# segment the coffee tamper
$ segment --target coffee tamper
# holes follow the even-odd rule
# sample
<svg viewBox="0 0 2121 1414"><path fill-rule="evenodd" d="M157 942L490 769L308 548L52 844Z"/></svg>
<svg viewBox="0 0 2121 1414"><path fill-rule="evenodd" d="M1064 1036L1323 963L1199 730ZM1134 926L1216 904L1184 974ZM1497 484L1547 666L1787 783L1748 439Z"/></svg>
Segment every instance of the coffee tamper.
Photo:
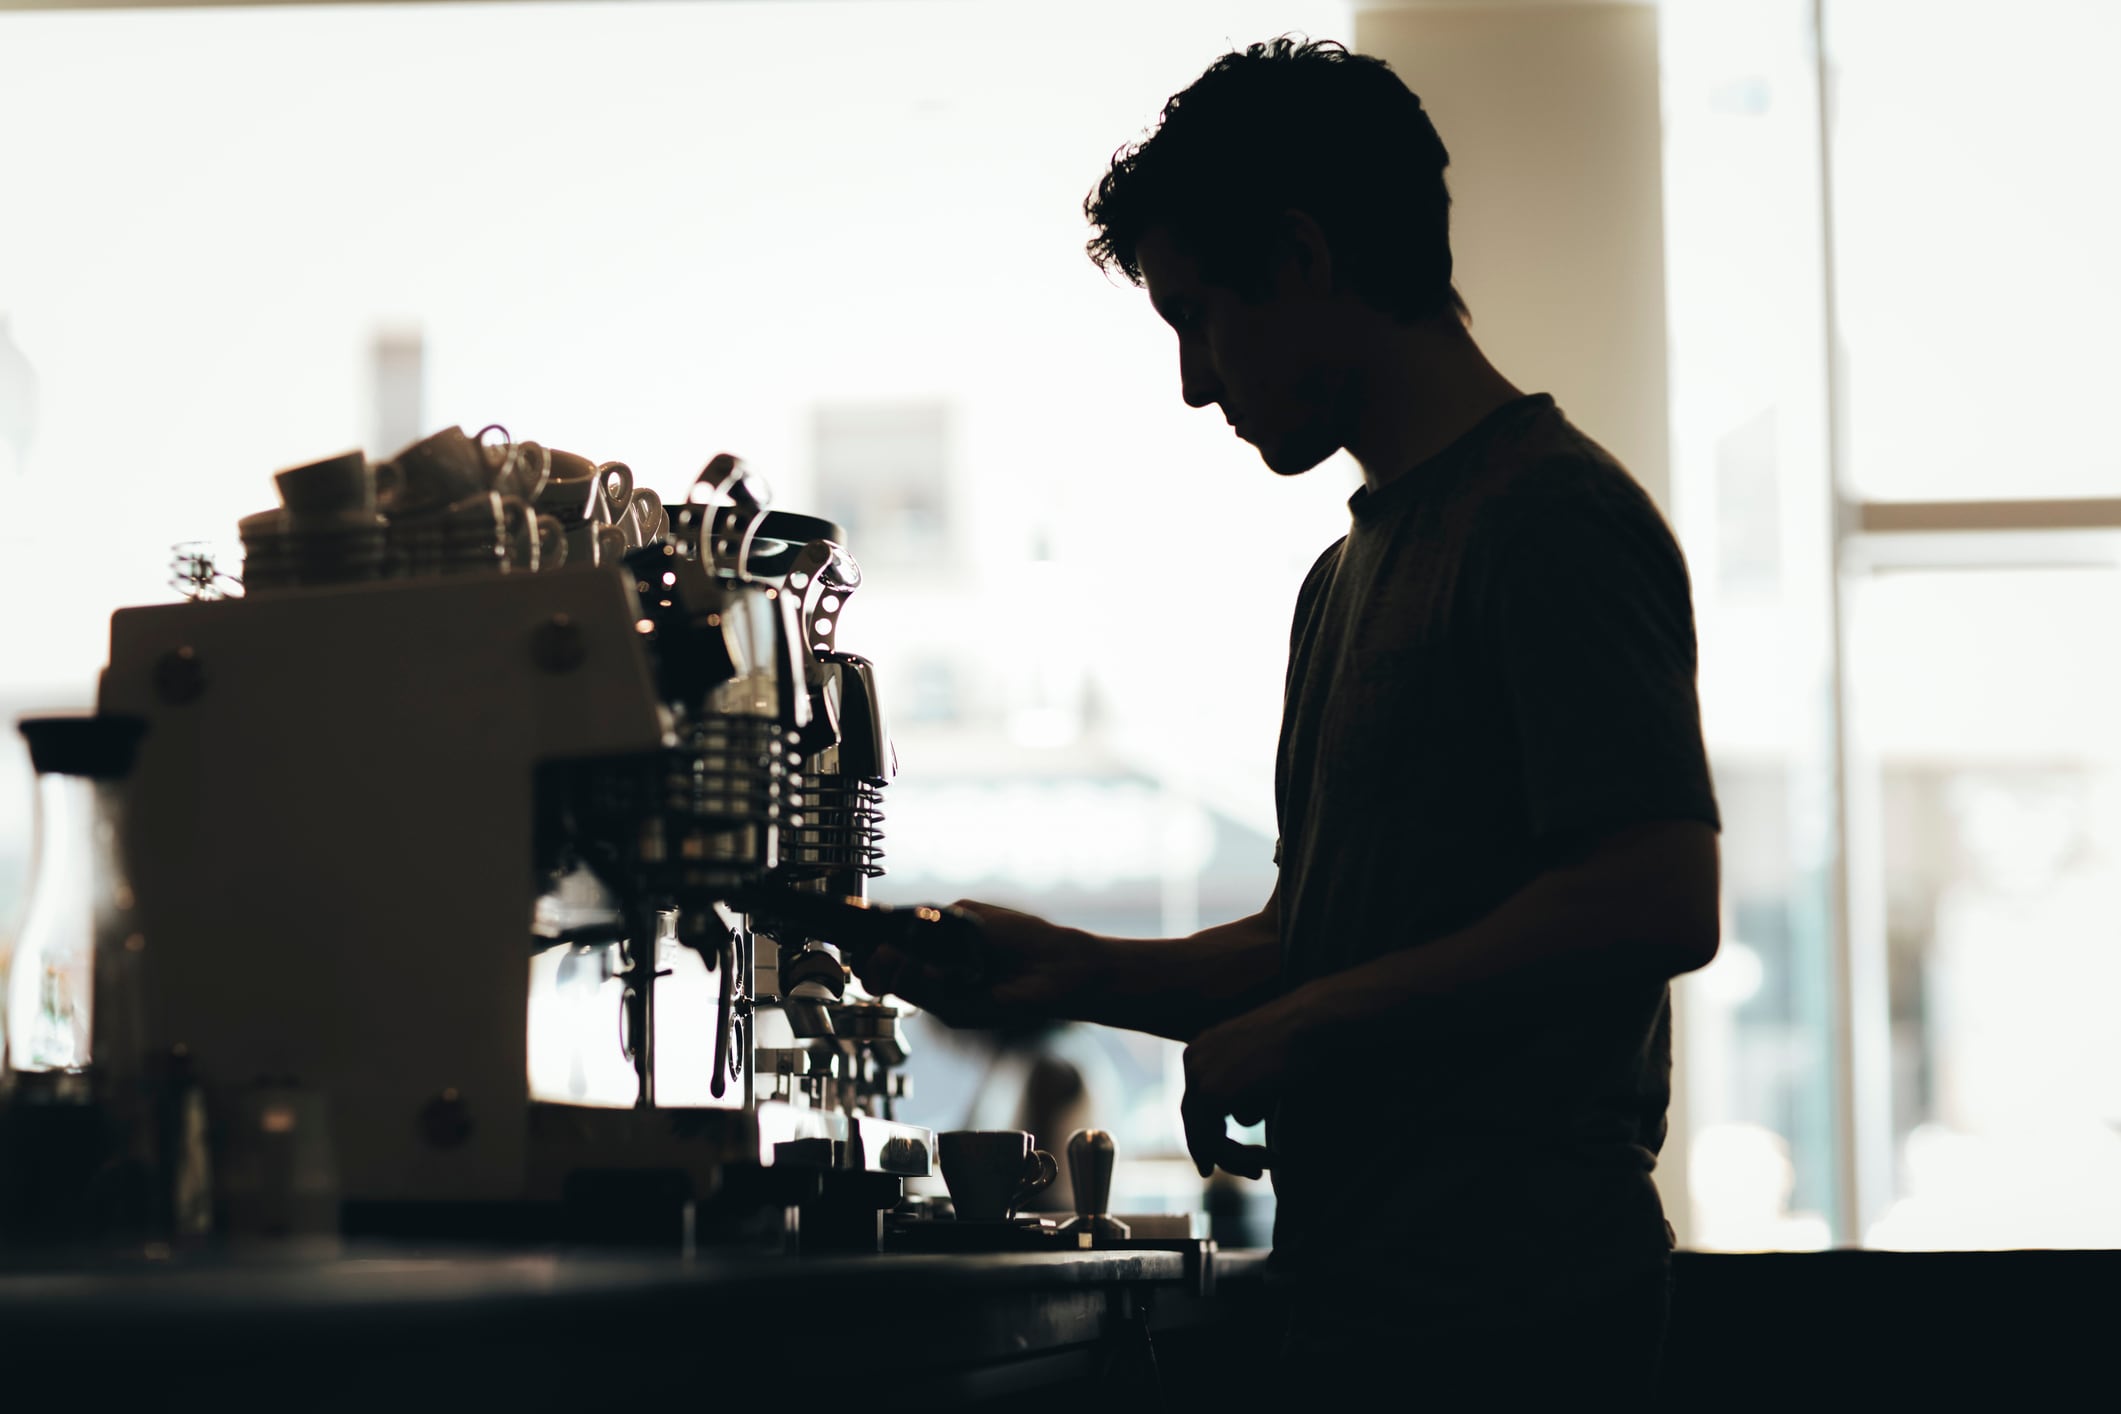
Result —
<svg viewBox="0 0 2121 1414"><path fill-rule="evenodd" d="M1078 1130L1068 1141L1066 1153L1077 1216L1061 1226L1061 1232L1077 1234L1084 1239L1123 1239L1130 1236L1130 1227L1107 1213L1116 1150L1112 1136L1104 1130Z"/></svg>

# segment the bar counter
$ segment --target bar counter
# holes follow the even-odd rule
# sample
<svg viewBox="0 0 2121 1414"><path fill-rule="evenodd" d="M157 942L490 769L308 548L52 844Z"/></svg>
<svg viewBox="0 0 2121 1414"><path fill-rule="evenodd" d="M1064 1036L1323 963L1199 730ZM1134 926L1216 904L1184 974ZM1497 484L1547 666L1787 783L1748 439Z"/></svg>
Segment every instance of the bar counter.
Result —
<svg viewBox="0 0 2121 1414"><path fill-rule="evenodd" d="M165 1263L29 1268L19 1254L0 1253L0 1375L17 1399L47 1390L96 1407L338 1409L423 1409L461 1402L487 1410L604 1409L620 1398L691 1409L732 1394L788 1405L823 1398L843 1408L956 1408L1003 1400L1012 1414L1047 1408L1247 1407L1274 1361L1280 1315L1260 1251L1070 1251L1046 1253L813 1257L421 1249L359 1243L331 1261L188 1259ZM1974 1391L2010 1394L1998 1408L2092 1407L2075 1396L2112 1385L2109 1335L2121 1312L2121 1252L1898 1253L1845 1250L1810 1254L1676 1254L1672 1321L1657 1409L1874 1404L1877 1408L1964 1408Z"/></svg>
<svg viewBox="0 0 2121 1414"><path fill-rule="evenodd" d="M600 1408L615 1397L699 1399L707 1391L765 1397L821 1396L867 1408L952 1407L1006 1396L1014 1409L1087 1389L1123 1395L1155 1388L1157 1355L1175 1336L1216 1322L1218 1279L1254 1286L1264 1253L1221 1253L1201 1242L1190 1249L803 1258L717 1253L688 1258L626 1253L472 1252L355 1246L328 1260L205 1258L0 1271L0 1331L9 1377L95 1390L100 1398L252 1400L288 1408L375 1409L379 1399L421 1407L462 1398L491 1409Z"/></svg>

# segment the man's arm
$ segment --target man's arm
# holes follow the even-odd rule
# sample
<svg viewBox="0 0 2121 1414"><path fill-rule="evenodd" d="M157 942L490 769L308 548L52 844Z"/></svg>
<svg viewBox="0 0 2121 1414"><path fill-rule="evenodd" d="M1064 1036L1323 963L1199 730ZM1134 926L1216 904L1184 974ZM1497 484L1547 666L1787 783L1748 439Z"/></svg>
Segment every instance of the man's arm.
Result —
<svg viewBox="0 0 2121 1414"><path fill-rule="evenodd" d="M1207 1028L1261 1006L1275 996L1281 973L1278 885L1261 912L1181 938L1153 940L1101 937L1091 940L1100 957L1099 972L1068 1017L1188 1041Z"/></svg>
<svg viewBox="0 0 2121 1414"><path fill-rule="evenodd" d="M1380 1034L1397 1037L1482 1029L1508 1017L1513 1004L1578 983L1633 978L1664 980L1707 964L1718 948L1718 852L1714 828L1695 821L1659 821L1621 829L1550 868L1484 918L1454 934L1312 981L1252 1011L1200 1033L1186 1053L1188 1146L1205 1170L1224 1152L1224 1117L1250 1124L1266 1116L1294 1054L1315 1062L1343 1049L1358 1051Z"/></svg>
<svg viewBox="0 0 2121 1414"><path fill-rule="evenodd" d="M1490 914L1464 930L1416 948L1405 949L1310 984L1299 993L1311 1032L1355 1026L1411 1012L1442 1022L1455 1012L1472 1024L1521 992L1549 990L1576 982L1637 978L1663 980L1708 964L1719 945L1717 836L1707 824L1669 820L1620 830L1578 858L1544 872Z"/></svg>
<svg viewBox="0 0 2121 1414"><path fill-rule="evenodd" d="M1141 939L1098 936L995 905L963 900L954 905L979 922L986 961L982 981L974 987L959 976L886 947L877 949L857 968L864 985L875 995L897 994L953 1026L986 1027L1031 1020L1081 1020L1188 1041L1210 1026L1258 1008L1273 997L1281 972L1278 887L1258 914L1179 938Z"/></svg>

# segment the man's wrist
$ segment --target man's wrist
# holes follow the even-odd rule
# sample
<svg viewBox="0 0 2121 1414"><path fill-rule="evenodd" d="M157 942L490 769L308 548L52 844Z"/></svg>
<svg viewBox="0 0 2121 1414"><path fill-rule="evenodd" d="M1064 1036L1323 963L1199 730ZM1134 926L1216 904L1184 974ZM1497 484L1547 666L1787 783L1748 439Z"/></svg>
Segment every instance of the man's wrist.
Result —
<svg viewBox="0 0 2121 1414"><path fill-rule="evenodd" d="M1284 1023L1291 1055L1309 1057L1327 1049L1344 1050L1355 1043L1354 1039L1379 1022L1381 998L1375 985L1346 971L1319 977L1284 995L1273 1005L1285 1008ZM1418 1004L1415 997L1397 997L1389 1010L1398 1010Z"/></svg>
<svg viewBox="0 0 2121 1414"><path fill-rule="evenodd" d="M1103 1022L1102 1010L1108 1006L1119 988L1119 960L1116 955L1118 940L1077 928L1067 928L1064 944L1075 963L1070 994L1062 1004L1069 1020Z"/></svg>
<svg viewBox="0 0 2121 1414"><path fill-rule="evenodd" d="M1319 1049L1323 1040L1334 1033L1342 1024L1341 1011L1342 998L1331 976L1309 982L1268 1004L1280 1012L1288 1056L1293 1062L1307 1059Z"/></svg>
<svg viewBox="0 0 2121 1414"><path fill-rule="evenodd" d="M1199 975L1179 949L1162 940L1109 936L1071 928L1067 945L1076 962L1066 1012L1068 1019L1174 1036L1189 1034L1197 1028L1202 1002L1197 993Z"/></svg>

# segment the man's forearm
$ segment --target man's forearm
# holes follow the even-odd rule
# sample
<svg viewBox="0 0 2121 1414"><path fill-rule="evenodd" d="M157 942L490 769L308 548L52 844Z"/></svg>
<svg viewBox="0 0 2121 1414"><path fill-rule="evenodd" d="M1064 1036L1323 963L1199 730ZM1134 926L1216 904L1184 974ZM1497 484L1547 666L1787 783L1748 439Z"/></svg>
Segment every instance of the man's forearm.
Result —
<svg viewBox="0 0 2121 1414"><path fill-rule="evenodd" d="M1091 938L1099 958L1098 983L1085 991L1073 1018L1186 1041L1207 1027L1266 1003L1276 993L1281 973L1281 948L1275 900L1260 913L1177 939Z"/></svg>
<svg viewBox="0 0 2121 1414"><path fill-rule="evenodd" d="M1665 979L1706 964L1717 950L1715 833L1706 826L1674 822L1638 828L1608 841L1582 859L1544 872L1493 912L1459 932L1309 983L1282 999L1314 1037L1328 1030L1352 1034L1380 1021L1402 1021L1426 1029L1480 1029L1534 994L1559 994L1576 984L1630 978Z"/></svg>

